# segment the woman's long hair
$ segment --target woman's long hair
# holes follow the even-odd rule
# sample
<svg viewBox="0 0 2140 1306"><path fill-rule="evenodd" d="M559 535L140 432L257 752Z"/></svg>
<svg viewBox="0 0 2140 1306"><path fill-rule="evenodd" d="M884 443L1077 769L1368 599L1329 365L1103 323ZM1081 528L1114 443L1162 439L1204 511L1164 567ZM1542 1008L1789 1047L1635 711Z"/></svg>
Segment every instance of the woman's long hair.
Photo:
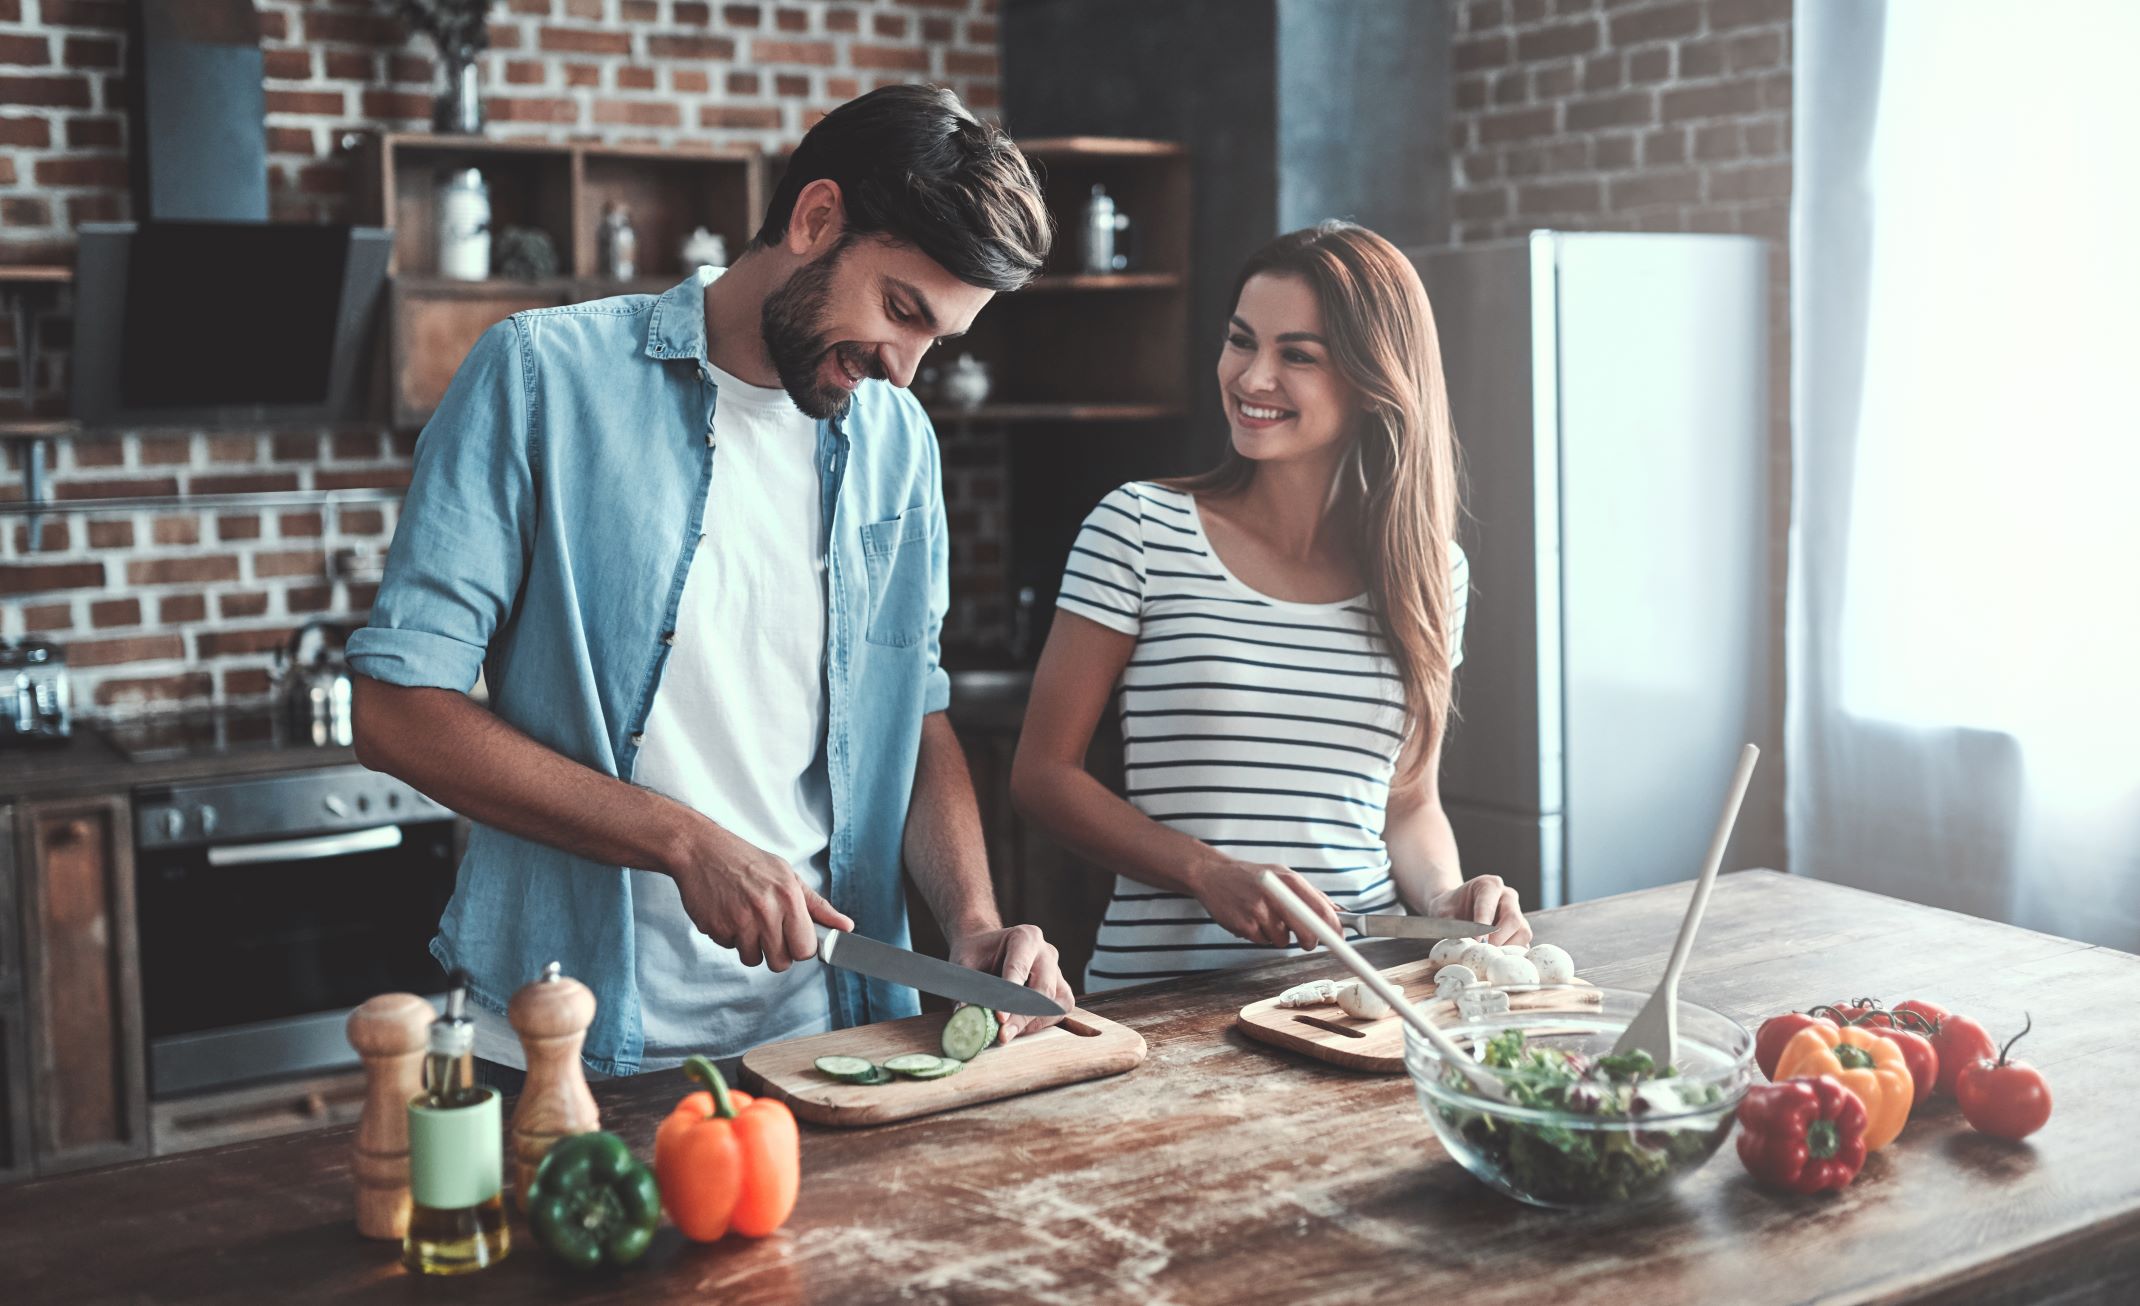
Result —
<svg viewBox="0 0 2140 1306"><path fill-rule="evenodd" d="M1249 257L1241 272L1235 295L1259 273L1297 277L1308 283L1319 303L1331 359L1359 396L1361 408L1337 489L1355 511L1355 546L1379 624L1403 686L1407 735L1416 738L1415 764L1429 754L1445 726L1451 702L1454 607L1450 570L1457 501L1456 449L1434 317L1423 285L1413 265L1389 242L1357 224L1329 221L1279 237ZM1256 475L1256 463L1229 445L1218 467L1171 484L1184 491L1224 497L1244 489Z"/></svg>

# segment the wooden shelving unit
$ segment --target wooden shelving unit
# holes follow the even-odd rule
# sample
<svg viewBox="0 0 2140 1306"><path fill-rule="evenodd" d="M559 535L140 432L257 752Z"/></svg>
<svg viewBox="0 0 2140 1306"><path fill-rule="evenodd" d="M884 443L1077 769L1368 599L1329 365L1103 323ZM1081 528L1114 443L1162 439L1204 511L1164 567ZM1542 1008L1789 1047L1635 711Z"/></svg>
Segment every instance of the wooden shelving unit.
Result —
<svg viewBox="0 0 2140 1306"><path fill-rule="evenodd" d="M1188 400L1189 159L1185 150L1174 142L1122 138L1070 137L1021 140L1019 145L1038 171L1058 234L1047 267L1024 291L995 297L967 337L944 351L944 362L968 352L988 365L992 383L989 403L965 411L940 402L928 404L932 419L944 423L994 421L1019 424L1165 422L1185 416ZM1080 268L1083 209L1095 184L1103 187L1133 224L1127 245L1132 265L1122 272L1094 275Z"/></svg>
<svg viewBox="0 0 2140 1306"><path fill-rule="evenodd" d="M79 425L61 414L45 411L33 404L39 349L35 317L36 302L41 298L59 294L74 283L73 266L53 264L0 264L0 307L13 318L19 367L26 398L23 404L0 404L0 439L43 439L72 435Z"/></svg>
<svg viewBox="0 0 2140 1306"><path fill-rule="evenodd" d="M367 137L359 148L357 209L360 221L393 226L396 234L389 307L388 418L400 430L422 426L469 349L484 330L513 312L627 293L662 293L684 277L679 248L692 229L701 224L724 237L733 256L755 230L762 206L760 160L751 152L505 140L423 133L388 133ZM450 171L472 167L482 170L489 190L494 232L513 225L544 231L559 254L561 276L535 281L501 279L466 281L439 277L435 216L439 179ZM600 276L597 236L602 212L613 201L631 209L641 275L623 283Z"/></svg>

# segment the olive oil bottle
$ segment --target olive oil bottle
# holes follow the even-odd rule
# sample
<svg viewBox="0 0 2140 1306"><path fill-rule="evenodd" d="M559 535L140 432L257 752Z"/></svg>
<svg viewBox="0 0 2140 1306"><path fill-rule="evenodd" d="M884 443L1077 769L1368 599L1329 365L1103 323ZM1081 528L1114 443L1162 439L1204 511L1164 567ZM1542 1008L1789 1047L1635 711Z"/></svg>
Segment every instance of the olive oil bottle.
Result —
<svg viewBox="0 0 2140 1306"><path fill-rule="evenodd" d="M466 975L454 972L446 1013L430 1025L421 1092L407 1105L412 1203L402 1262L411 1272L442 1275L473 1272L505 1258L509 1248L509 1232L502 1194L503 1156L499 1093L473 1084L474 1022L465 1014Z"/></svg>

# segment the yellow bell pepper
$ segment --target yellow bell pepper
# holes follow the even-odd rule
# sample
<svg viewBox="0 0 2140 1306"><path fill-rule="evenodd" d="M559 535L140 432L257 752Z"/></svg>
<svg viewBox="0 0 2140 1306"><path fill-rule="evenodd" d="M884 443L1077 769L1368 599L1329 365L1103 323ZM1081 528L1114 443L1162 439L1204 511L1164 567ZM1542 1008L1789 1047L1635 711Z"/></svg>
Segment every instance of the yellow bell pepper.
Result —
<svg viewBox="0 0 2140 1306"><path fill-rule="evenodd" d="M1900 1046L1865 1029L1835 1026L1825 1023L1805 1027L1792 1036L1779 1058L1774 1079L1779 1082L1796 1077L1827 1074L1836 1077L1862 1101L1867 1115L1865 1139L1868 1149L1882 1149L1902 1132L1915 1098L1914 1083Z"/></svg>

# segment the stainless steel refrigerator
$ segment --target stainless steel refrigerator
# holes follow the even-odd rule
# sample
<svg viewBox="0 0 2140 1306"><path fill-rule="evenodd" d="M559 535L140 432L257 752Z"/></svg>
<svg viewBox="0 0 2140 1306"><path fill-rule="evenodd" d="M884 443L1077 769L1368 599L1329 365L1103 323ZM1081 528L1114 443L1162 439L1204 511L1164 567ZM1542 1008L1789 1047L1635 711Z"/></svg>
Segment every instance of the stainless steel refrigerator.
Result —
<svg viewBox="0 0 2140 1306"><path fill-rule="evenodd" d="M1515 240L1413 253L1434 307L1463 468L1465 516L1458 530L1474 582L1440 786L1468 873L1496 872L1520 889L1527 904L1554 906L1689 878L1696 874L1739 746L1772 738L1767 260L1762 242L1737 236L1539 233ZM1764 759L1771 793L1781 775L1774 756Z"/></svg>

